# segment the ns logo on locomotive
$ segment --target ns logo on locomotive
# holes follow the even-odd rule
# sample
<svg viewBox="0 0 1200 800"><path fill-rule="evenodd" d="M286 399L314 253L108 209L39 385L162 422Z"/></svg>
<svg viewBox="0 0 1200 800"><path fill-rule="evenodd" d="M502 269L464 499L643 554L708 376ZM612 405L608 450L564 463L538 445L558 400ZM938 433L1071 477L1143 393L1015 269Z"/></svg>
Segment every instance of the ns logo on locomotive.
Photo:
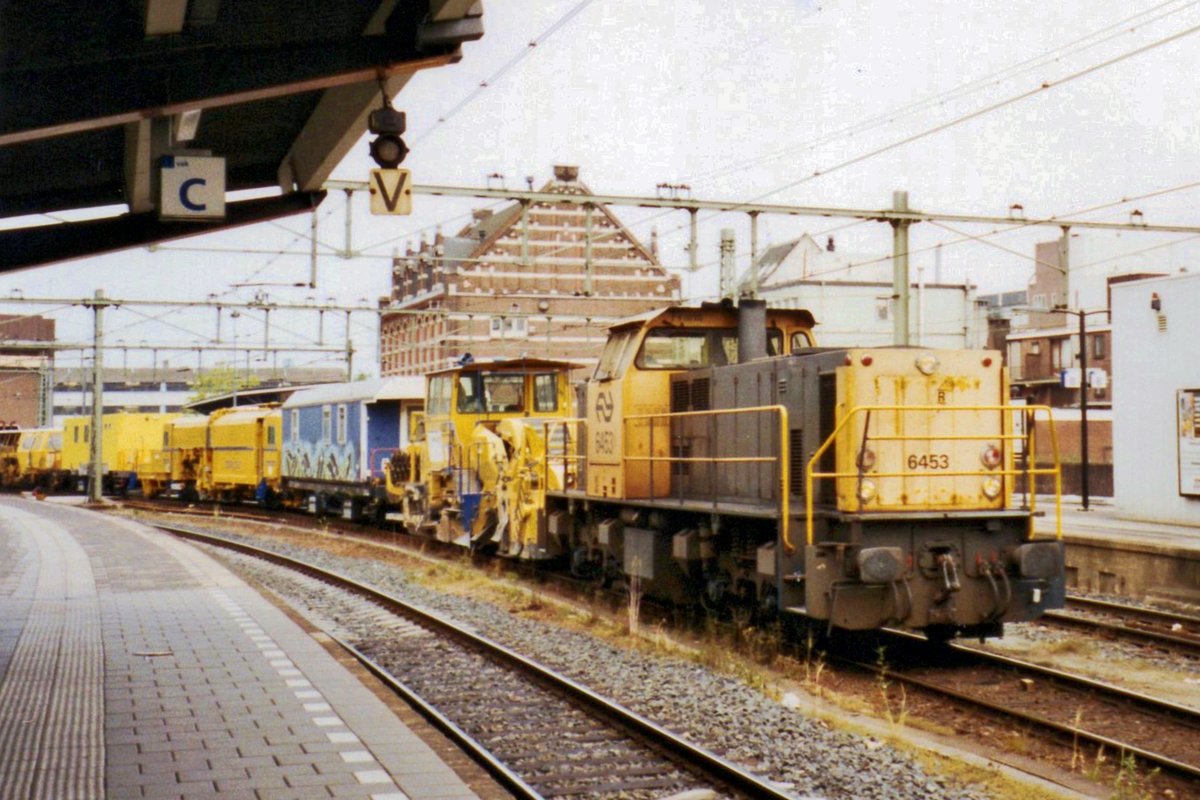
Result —
<svg viewBox="0 0 1200 800"><path fill-rule="evenodd" d="M106 414L104 446L134 452L105 462L134 463L145 493L176 492L204 499L247 499L391 521L411 532L563 570L605 586L638 578L643 594L750 624L797 616L838 629L860 630L891 626L924 631L932 638L1000 635L1004 622L1030 620L1065 600L1062 535L1041 537L1034 532L1037 477L1057 477L1058 465L1036 467L1034 432L1054 433L1047 407L1009 408L1007 374L996 351L816 347L811 313L744 301L737 308L724 304L666 308L614 324L595 369L577 384L578 364L548 360L467 361L425 376L333 385L298 391L283 405L118 424ZM0 472L7 483L29 485L79 467L46 454L55 437L17 431L0 440ZM67 440L88 439L87 420L69 421ZM1014 413L1045 417L1046 425L1014 425Z"/></svg>

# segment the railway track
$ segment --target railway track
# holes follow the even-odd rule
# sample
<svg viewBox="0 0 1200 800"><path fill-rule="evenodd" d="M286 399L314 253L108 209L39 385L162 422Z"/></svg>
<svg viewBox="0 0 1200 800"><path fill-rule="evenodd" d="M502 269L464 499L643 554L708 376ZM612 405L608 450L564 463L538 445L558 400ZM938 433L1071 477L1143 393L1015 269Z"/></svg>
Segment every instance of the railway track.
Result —
<svg viewBox="0 0 1200 800"><path fill-rule="evenodd" d="M881 671L889 683L902 684L951 699L960 706L982 710L986 714L1015 722L1021 731L1037 730L1081 752L1085 745L1135 757L1142 765L1157 769L1194 789L1200 779L1200 712L1112 685L961 645L931 649L924 638L889 632L886 647L888 665ZM457 711L479 712L478 725L496 727L504 708L488 708L481 704L464 706ZM387 668L373 666L398 656L382 648L364 648L361 654L371 668L386 674ZM522 758L534 765L538 746L528 746L507 757L520 765ZM879 674L881 664L830 656L834 660ZM446 670L435 670L429 682L436 686ZM528 700L513 701L503 705L534 704ZM417 657L413 669L420 669L422 659ZM476 725L464 722L464 731ZM531 730L545 727L534 722ZM482 763L490 756L477 756ZM476 690L476 696L489 696Z"/></svg>
<svg viewBox="0 0 1200 800"><path fill-rule="evenodd" d="M1072 595L1067 600L1067 611L1045 613L1042 622L1060 627L1082 630L1117 640L1158 648L1194 658L1200 658L1200 618L1156 609L1110 602Z"/></svg>
<svg viewBox="0 0 1200 800"><path fill-rule="evenodd" d="M922 637L902 632L885 631L888 664L857 662L857 666L885 675L887 680L949 697L1044 732L1078 747L1085 744L1135 758L1142 764L1190 783L1200 780L1200 710L1088 678L961 644L950 644L933 651Z"/></svg>
<svg viewBox="0 0 1200 800"><path fill-rule="evenodd" d="M240 542L177 526L157 525L175 535L233 551L301 573L309 591L358 597L354 613L370 616L370 627L383 633L361 642L345 642L346 649L458 744L519 798L637 798L709 790L719 796L782 799L790 796L772 784L680 738L643 717L538 664L459 625L336 573Z"/></svg>

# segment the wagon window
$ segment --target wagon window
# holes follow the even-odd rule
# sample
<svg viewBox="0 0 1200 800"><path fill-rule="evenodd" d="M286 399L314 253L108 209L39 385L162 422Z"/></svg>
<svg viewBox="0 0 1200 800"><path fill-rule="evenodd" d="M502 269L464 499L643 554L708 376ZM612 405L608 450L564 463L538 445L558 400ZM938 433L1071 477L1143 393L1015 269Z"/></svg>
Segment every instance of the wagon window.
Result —
<svg viewBox="0 0 1200 800"><path fill-rule="evenodd" d="M557 374L551 373L534 375L534 411L539 412L555 412L558 408L558 397L557 393L558 379Z"/></svg>
<svg viewBox="0 0 1200 800"><path fill-rule="evenodd" d="M484 392L486 400L486 410L490 413L500 413L517 412L525 409L524 394L525 375L518 373L484 373Z"/></svg>
<svg viewBox="0 0 1200 800"><path fill-rule="evenodd" d="M475 372L460 374L458 378L458 394L456 408L459 413L482 413L484 409L483 394L480 387L479 374Z"/></svg>
<svg viewBox="0 0 1200 800"><path fill-rule="evenodd" d="M274 427L268 426L267 429L267 445L274 445L276 440L275 429Z"/></svg>
<svg viewBox="0 0 1200 800"><path fill-rule="evenodd" d="M449 414L452 382L452 378L448 376L438 376L430 379L429 384L429 394L427 406L427 413L431 415L444 415Z"/></svg>
<svg viewBox="0 0 1200 800"><path fill-rule="evenodd" d="M290 413L290 432L289 434L291 443L297 443L299 440L299 426L300 416L299 409L292 409Z"/></svg>
<svg viewBox="0 0 1200 800"><path fill-rule="evenodd" d="M323 443L330 443L331 439L331 407L327 405L322 407L322 439Z"/></svg>
<svg viewBox="0 0 1200 800"><path fill-rule="evenodd" d="M345 444L347 439L347 406L344 404L339 404L337 408L337 444Z"/></svg>

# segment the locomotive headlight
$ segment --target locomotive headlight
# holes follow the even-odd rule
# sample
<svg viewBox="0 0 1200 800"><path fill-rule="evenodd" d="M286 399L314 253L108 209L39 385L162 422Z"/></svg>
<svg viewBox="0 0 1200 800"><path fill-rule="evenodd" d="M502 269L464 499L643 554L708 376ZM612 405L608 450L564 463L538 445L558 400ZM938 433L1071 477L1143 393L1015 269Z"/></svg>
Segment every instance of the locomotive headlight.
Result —
<svg viewBox="0 0 1200 800"><path fill-rule="evenodd" d="M915 359L914 364L918 371L927 376L931 375L938 370L940 363L936 357L931 353L923 353Z"/></svg>
<svg viewBox="0 0 1200 800"><path fill-rule="evenodd" d="M863 447L860 451L856 460L858 468L864 471L873 469L877 461L875 451L868 447Z"/></svg>
<svg viewBox="0 0 1200 800"><path fill-rule="evenodd" d="M981 455L981 463L988 469L994 469L998 467L1002 460L1002 453L999 447L993 443L988 443L983 449Z"/></svg>
<svg viewBox="0 0 1200 800"><path fill-rule="evenodd" d="M862 480L858 489L858 498L863 503L869 503L877 496L877 487L874 481L868 480Z"/></svg>
<svg viewBox="0 0 1200 800"><path fill-rule="evenodd" d="M990 500L994 500L999 496L1002 489L1002 483L998 478L990 477L984 480L982 486L982 490L985 496Z"/></svg>

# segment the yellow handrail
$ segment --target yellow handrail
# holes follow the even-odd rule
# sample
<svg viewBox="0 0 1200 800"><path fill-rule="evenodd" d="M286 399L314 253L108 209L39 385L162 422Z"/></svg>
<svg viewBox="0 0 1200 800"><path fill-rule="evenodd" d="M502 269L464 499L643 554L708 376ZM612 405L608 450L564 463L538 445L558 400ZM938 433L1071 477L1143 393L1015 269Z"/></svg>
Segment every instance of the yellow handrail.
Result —
<svg viewBox="0 0 1200 800"><path fill-rule="evenodd" d="M781 538L788 553L794 552L795 548L790 539L790 481L788 411L782 404L731 409L720 409L684 412L667 412L652 414L628 415L622 421L622 427L632 421L661 419L668 420L677 418L775 412L779 414L780 432L778 455L774 457L733 457L698 459L669 456L632 456L622 453L622 462L640 461L645 462L680 462L699 461L716 464L778 461L780 477L780 528ZM629 438L623 434L622 450Z"/></svg>
<svg viewBox="0 0 1200 800"><path fill-rule="evenodd" d="M855 416L879 411L920 412L962 412L997 411L1010 413L1014 411L1031 412L1046 411L1051 436L1054 466L1049 468L1027 467L1021 471L1016 469L961 471L938 471L938 477L958 477L976 475L1014 476L1024 474L1030 479L1043 474L1055 475L1056 535L1061 540L1061 471L1057 438L1050 406L972 405L892 405L856 406L843 415L834 429L810 458L806 466L806 542L811 545L814 539L814 479L833 479L859 477L861 472L815 472L816 465ZM1030 460L1035 458L1033 431L1037 428L1030 422L1028 433L994 435L956 434L937 435L928 433L909 435L887 435L870 438L874 441L894 441L935 440L940 441L1003 440L1023 439ZM1033 512L1036 506L1036 483L1032 481L1030 492L1030 509L1029 536L1033 536ZM925 473L913 471L870 473L877 477L906 477L924 475ZM1009 424L1002 421L1002 430L1009 430ZM1011 463L1011 456L1006 456L1006 464Z"/></svg>

